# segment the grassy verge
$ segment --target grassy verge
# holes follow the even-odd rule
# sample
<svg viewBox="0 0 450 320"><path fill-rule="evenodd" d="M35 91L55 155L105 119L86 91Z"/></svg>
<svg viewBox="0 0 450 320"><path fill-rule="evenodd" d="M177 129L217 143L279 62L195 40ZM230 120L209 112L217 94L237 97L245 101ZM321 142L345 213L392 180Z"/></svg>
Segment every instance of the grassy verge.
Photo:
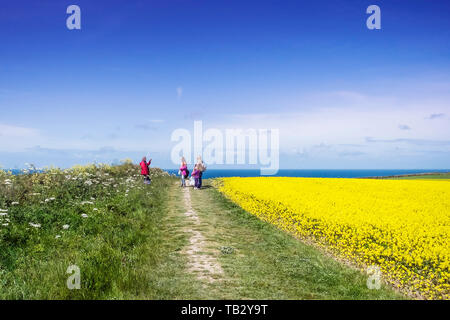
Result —
<svg viewBox="0 0 450 320"><path fill-rule="evenodd" d="M160 270L162 263L168 259L162 245L165 239L162 225L167 209L168 186L172 180L161 170L151 169L152 185L144 185L136 167L130 164L115 167L97 166L80 167L67 170L50 170L44 173L13 176L1 172L0 181L0 206L2 210L0 229L0 299L90 299L163 298L168 296L165 290L159 287L154 271ZM72 264L80 268L81 289L69 290L66 284L68 277L67 270Z"/></svg>
<svg viewBox="0 0 450 320"><path fill-rule="evenodd" d="M391 177L387 177L387 179L391 179L396 180L400 179L403 180L450 180L450 173L434 173L430 174L426 174L410 175Z"/></svg>
<svg viewBox="0 0 450 320"><path fill-rule="evenodd" d="M225 273L225 279L221 282L208 285L208 298L227 299L400 299L404 297L386 286L382 286L380 290L371 290L366 287L367 276L332 259L313 247L305 244L270 224L262 221L247 212L227 199L223 195L210 185L209 180L204 190L192 191L192 203L201 220L210 222L201 230L213 248L220 251L219 260Z"/></svg>

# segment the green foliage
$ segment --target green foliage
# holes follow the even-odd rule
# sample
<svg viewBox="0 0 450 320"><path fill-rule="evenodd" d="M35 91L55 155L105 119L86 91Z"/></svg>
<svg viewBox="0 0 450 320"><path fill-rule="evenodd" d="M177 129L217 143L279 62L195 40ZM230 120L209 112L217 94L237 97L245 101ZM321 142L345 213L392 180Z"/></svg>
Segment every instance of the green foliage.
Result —
<svg viewBox="0 0 450 320"><path fill-rule="evenodd" d="M366 286L368 276L333 259L327 254L310 245L305 244L286 232L278 229L271 224L261 220L246 211L228 199L216 189L210 186L212 181L206 180L204 184L205 188L198 192L191 192L192 206L199 216L200 221L208 221L202 228L202 234L209 243L217 248L218 253L217 257L224 271L223 281L206 284L202 290L187 298L208 299L393 299L401 299L406 298L383 284L380 290L371 290Z"/></svg>
<svg viewBox="0 0 450 320"><path fill-rule="evenodd" d="M148 276L139 270L141 265L148 263L148 257L153 256L153 261L158 261L159 224L164 211L167 188L171 180L165 172L159 169L151 169L152 185L145 185L139 174L139 168L128 161L119 166L94 165L78 166L65 170L48 168L42 173L31 171L16 176L0 170L0 299L98 299L125 298L134 296L135 287ZM69 290L66 285L67 277L66 270L71 265L78 265L81 273L81 290Z"/></svg>

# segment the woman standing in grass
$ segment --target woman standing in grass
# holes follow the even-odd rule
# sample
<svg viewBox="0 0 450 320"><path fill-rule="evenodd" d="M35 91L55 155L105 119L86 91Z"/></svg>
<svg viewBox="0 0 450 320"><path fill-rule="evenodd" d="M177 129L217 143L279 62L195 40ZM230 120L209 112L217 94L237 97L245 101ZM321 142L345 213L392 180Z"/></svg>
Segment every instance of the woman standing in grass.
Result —
<svg viewBox="0 0 450 320"><path fill-rule="evenodd" d="M151 181L149 177L149 167L151 163L152 159L149 160L149 162L147 162L146 157L143 157L141 163L140 162L141 170L141 174L144 178L144 183L146 184L150 184Z"/></svg>
<svg viewBox="0 0 450 320"><path fill-rule="evenodd" d="M184 157L182 157L181 160L181 164L179 169L181 177L181 187L185 187L186 185L185 179L188 177L188 173L187 164Z"/></svg>

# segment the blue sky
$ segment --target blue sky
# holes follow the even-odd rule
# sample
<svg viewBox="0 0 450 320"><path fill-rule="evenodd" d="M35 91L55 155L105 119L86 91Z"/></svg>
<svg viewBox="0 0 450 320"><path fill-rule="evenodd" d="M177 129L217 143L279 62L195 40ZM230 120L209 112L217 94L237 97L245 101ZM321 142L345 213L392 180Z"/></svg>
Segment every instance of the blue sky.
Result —
<svg viewBox="0 0 450 320"><path fill-rule="evenodd" d="M174 143L170 140L171 132L179 127L192 130L194 120L202 120L204 128L276 128L280 130L280 163L282 168L449 168L450 159L450 3L443 1L361 1L342 0L316 1L261 1L208 0L126 1L42 0L38 1L2 1L0 15L0 164L7 168L22 167L26 163L67 167L79 163L116 161L128 157L138 161L142 155L150 154L156 166L173 167L169 154ZM74 3L81 8L81 30L68 30L66 8ZM381 30L368 30L366 8L375 3L381 8Z"/></svg>

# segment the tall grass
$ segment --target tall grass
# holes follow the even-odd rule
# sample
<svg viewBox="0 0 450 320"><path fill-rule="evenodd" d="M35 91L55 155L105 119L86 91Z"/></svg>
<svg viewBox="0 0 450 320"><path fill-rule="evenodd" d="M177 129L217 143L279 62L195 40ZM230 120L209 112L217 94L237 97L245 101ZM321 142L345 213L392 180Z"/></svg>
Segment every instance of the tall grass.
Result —
<svg viewBox="0 0 450 320"><path fill-rule="evenodd" d="M170 182L168 174L158 169L151 169L152 185L144 185L137 167L130 163L125 163L119 166L92 165L64 170L49 169L42 173L30 173L15 175L0 171L0 299L121 299L135 297L148 286L148 266L158 261L160 236L159 225L164 209L167 188ZM69 276L67 270L72 264L80 267L81 289L70 290L66 283Z"/></svg>

